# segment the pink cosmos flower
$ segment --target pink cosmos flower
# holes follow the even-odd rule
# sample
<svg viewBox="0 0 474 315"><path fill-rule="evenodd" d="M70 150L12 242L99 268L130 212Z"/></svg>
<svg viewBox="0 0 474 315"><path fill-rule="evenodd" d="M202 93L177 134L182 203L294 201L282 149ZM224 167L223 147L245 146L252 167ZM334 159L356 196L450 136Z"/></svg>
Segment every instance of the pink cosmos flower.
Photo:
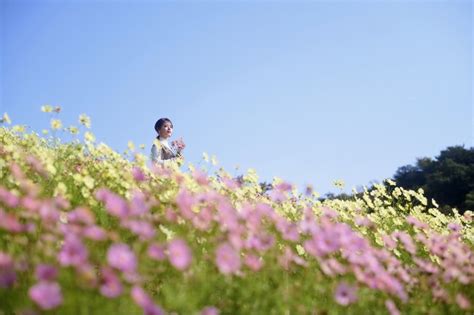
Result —
<svg viewBox="0 0 474 315"><path fill-rule="evenodd" d="M164 315L164 312L159 306L155 305L152 299L142 288L138 286L134 286L131 290L131 296L135 303L142 308L145 315Z"/></svg>
<svg viewBox="0 0 474 315"><path fill-rule="evenodd" d="M193 173L193 177L199 185L206 186L210 183L209 182L206 174L203 172L197 169L195 169Z"/></svg>
<svg viewBox="0 0 474 315"><path fill-rule="evenodd" d="M385 305L390 314L391 315L400 315L400 311L397 308L395 304L391 299L385 301Z"/></svg>
<svg viewBox="0 0 474 315"><path fill-rule="evenodd" d="M86 262L88 257L88 253L86 248L78 237L73 234L67 235L60 252L58 255L58 259L59 263L63 266L76 266L78 267Z"/></svg>
<svg viewBox="0 0 474 315"><path fill-rule="evenodd" d="M176 269L180 270L184 270L188 268L191 263L192 259L192 255L191 251L185 241L181 239L173 239L168 245L168 255L170 262Z"/></svg>
<svg viewBox="0 0 474 315"><path fill-rule="evenodd" d="M110 266L122 271L126 273L134 273L136 269L137 265L137 260L134 253L129 247L129 246L123 243L118 243L110 246L107 253L107 261Z"/></svg>
<svg viewBox="0 0 474 315"><path fill-rule="evenodd" d="M149 245L148 250L147 252L149 257L156 260L161 261L165 259L166 259L165 247L162 245L155 243Z"/></svg>
<svg viewBox="0 0 474 315"><path fill-rule="evenodd" d="M16 273L14 269L14 264L13 260L10 255L7 254L0 251L0 288L7 288L12 287L16 280Z"/></svg>
<svg viewBox="0 0 474 315"><path fill-rule="evenodd" d="M140 182L146 180L145 174L142 171L139 167L133 167L132 170L132 175L135 181Z"/></svg>
<svg viewBox="0 0 474 315"><path fill-rule="evenodd" d="M148 240L152 239L155 235L155 230L151 224L149 222L140 220L130 220L125 222L124 221L123 226L127 228L134 233L139 236L141 240Z"/></svg>
<svg viewBox="0 0 474 315"><path fill-rule="evenodd" d="M47 282L41 281L29 289L29 296L40 308L44 310L48 310L53 309L62 304L63 300L61 289L58 283L54 282Z"/></svg>
<svg viewBox="0 0 474 315"><path fill-rule="evenodd" d="M14 208L18 206L19 202L19 198L4 187L0 187L0 201L10 208Z"/></svg>
<svg viewBox="0 0 474 315"><path fill-rule="evenodd" d="M216 250L216 264L220 272L224 274L230 274L235 273L239 270L241 266L241 262L239 253L234 250L231 245L227 243L222 243L224 244L220 244Z"/></svg>
<svg viewBox="0 0 474 315"><path fill-rule="evenodd" d="M87 225L90 225L95 223L95 218L93 214L90 209L83 207L79 207L68 213L68 222L71 223L75 223Z"/></svg>
<svg viewBox="0 0 474 315"><path fill-rule="evenodd" d="M107 239L107 232L102 228L96 225L90 225L92 226L85 227L83 230L83 236L90 239L98 241L102 241Z"/></svg>
<svg viewBox="0 0 474 315"><path fill-rule="evenodd" d="M39 211L39 213L44 222L49 223L56 223L59 219L59 211L58 211L53 203L45 202L40 206Z"/></svg>
<svg viewBox="0 0 474 315"><path fill-rule="evenodd" d="M144 193L140 191L135 191L132 198L130 202L130 215L138 216L149 212L150 206L150 204L146 202L146 197Z"/></svg>
<svg viewBox="0 0 474 315"><path fill-rule="evenodd" d="M189 191L185 189L181 189L176 198L176 202L181 211L182 216L187 219L192 219L194 215L192 208L194 204L194 199L192 195Z"/></svg>
<svg viewBox="0 0 474 315"><path fill-rule="evenodd" d="M100 287L100 291L102 295L109 298L113 298L117 297L121 295L123 290L122 284L119 278L114 272L112 269L106 267L102 269L102 282Z"/></svg>
<svg viewBox="0 0 474 315"><path fill-rule="evenodd" d="M106 188L101 188L96 192L96 196L97 200L104 202L105 206L109 213L119 218L124 219L129 215L129 211L127 203L119 196L111 192Z"/></svg>
<svg viewBox="0 0 474 315"><path fill-rule="evenodd" d="M26 230L26 227L22 224L20 222L18 218L14 215L13 214L4 212L0 207L0 228L4 229L12 233L17 233L22 232Z"/></svg>
<svg viewBox="0 0 474 315"><path fill-rule="evenodd" d="M54 266L46 264L41 264L36 267L35 275L37 280L40 281L52 281L56 279L58 274L58 270Z"/></svg>
<svg viewBox="0 0 474 315"><path fill-rule="evenodd" d="M247 254L245 257L244 261L245 265L249 267L252 271L257 271L261 269L263 265L263 261L261 257L251 254Z"/></svg>
<svg viewBox="0 0 474 315"><path fill-rule="evenodd" d="M461 309L466 310L470 309L471 308L471 304L468 298L466 298L464 294L459 293L457 294L456 295L456 302Z"/></svg>
<svg viewBox="0 0 474 315"><path fill-rule="evenodd" d="M218 315L220 314L220 310L213 306L207 306L201 311L200 315Z"/></svg>
<svg viewBox="0 0 474 315"><path fill-rule="evenodd" d="M345 306L355 302L357 299L356 292L356 288L348 285L347 283L343 282L341 282L338 286L335 291L334 297L337 303Z"/></svg>

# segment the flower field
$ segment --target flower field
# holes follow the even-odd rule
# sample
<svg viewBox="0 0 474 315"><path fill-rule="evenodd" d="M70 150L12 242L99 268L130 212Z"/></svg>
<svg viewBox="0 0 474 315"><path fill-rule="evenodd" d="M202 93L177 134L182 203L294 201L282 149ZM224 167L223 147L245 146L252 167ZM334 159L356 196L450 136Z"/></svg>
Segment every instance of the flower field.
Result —
<svg viewBox="0 0 474 315"><path fill-rule="evenodd" d="M404 190L391 181L351 201L337 200L320 201L310 189L301 194L289 183L275 179L272 190L263 194L256 172L250 170L238 181L222 168L209 173L207 157L203 160L204 166L187 165L186 172L173 163L168 167L149 167L146 156L136 151L131 144L128 156L121 155L102 143L96 143L91 131L84 132L84 141L61 142L54 138L26 132L22 126L0 127L0 314L353 314L472 314L474 310L474 232L472 211L448 217L440 212L435 201L426 199L421 191ZM52 130L61 130L62 122L55 118L51 124ZM91 122L83 115L80 122L87 127ZM79 130L68 127L70 133L77 135Z"/></svg>

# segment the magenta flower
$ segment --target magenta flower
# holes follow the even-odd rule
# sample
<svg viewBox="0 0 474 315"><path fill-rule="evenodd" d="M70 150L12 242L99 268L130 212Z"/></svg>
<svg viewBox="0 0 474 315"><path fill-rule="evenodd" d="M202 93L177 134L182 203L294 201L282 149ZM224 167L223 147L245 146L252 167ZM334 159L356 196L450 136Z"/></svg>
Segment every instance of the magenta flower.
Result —
<svg viewBox="0 0 474 315"><path fill-rule="evenodd" d="M219 245L216 251L216 264L220 272L224 274L229 274L236 273L240 269L241 265L241 261L238 251L237 253L231 245L227 243L222 243L224 244Z"/></svg>
<svg viewBox="0 0 474 315"><path fill-rule="evenodd" d="M55 308L61 304L63 300L61 289L58 283L54 282L43 282L41 281L29 289L29 296L41 309L45 310L49 310Z"/></svg>
<svg viewBox="0 0 474 315"><path fill-rule="evenodd" d="M136 269L137 265L137 260L133 252L128 245L121 243L117 243L119 244L114 244L109 247L107 254L107 261L110 266L127 273L134 273Z"/></svg>
<svg viewBox="0 0 474 315"><path fill-rule="evenodd" d="M168 245L168 254L170 262L176 269L180 270L184 270L188 268L191 263L192 259L192 255L191 251L185 241L181 239L173 239Z"/></svg>
<svg viewBox="0 0 474 315"><path fill-rule="evenodd" d="M336 289L334 296L335 299L338 304L345 306L355 302L357 299L356 292L356 288L348 285L347 283L343 282L341 282Z"/></svg>
<svg viewBox="0 0 474 315"><path fill-rule="evenodd" d="M63 266L76 266L78 267L86 262L88 257L88 253L86 248L78 237L73 234L69 234L71 235L67 235L60 252L58 255L58 259L59 263Z"/></svg>
<svg viewBox="0 0 474 315"><path fill-rule="evenodd" d="M100 287L100 291L102 295L109 298L113 298L117 297L121 295L123 290L122 284L119 278L114 272L112 269L108 268L103 268L102 271L102 282Z"/></svg>
<svg viewBox="0 0 474 315"><path fill-rule="evenodd" d="M52 281L56 279L58 274L58 270L54 266L46 264L41 264L36 267L35 275L37 280L40 281Z"/></svg>

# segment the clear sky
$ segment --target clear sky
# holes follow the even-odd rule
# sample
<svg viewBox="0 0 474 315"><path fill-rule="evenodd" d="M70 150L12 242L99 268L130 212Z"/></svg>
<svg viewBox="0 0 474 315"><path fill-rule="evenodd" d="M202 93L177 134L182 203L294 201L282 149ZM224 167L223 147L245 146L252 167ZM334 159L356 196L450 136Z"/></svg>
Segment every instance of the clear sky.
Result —
<svg viewBox="0 0 474 315"><path fill-rule="evenodd" d="M174 138L182 137L187 145L185 155L188 161L197 163L204 153L215 154L223 167L235 175L254 167L263 182L278 176L302 188L309 183L321 194L338 191L332 185L333 180L341 179L346 182L346 190L393 176L399 166L415 163L417 157L435 157L442 149L452 145L473 146L473 120L472 1L119 1L1 1L1 74L0 115L7 111L14 123L27 125L38 132L49 126L49 116L39 111L46 104L62 106L61 118L66 126L77 123L78 114L85 113L92 117L92 130L98 139L123 153L129 140L145 145L148 154L155 134L153 126L158 117L169 117L174 123ZM237 164L242 171L233 171Z"/></svg>

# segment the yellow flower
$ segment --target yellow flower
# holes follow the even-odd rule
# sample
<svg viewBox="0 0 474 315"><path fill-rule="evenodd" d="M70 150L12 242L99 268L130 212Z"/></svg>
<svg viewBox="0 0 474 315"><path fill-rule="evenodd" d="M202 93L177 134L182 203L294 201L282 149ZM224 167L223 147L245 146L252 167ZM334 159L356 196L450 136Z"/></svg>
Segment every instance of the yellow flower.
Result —
<svg viewBox="0 0 474 315"><path fill-rule="evenodd" d="M71 134L75 135L79 133L79 129L78 128L74 126L70 126L69 128L68 126L68 130Z"/></svg>
<svg viewBox="0 0 474 315"><path fill-rule="evenodd" d="M25 125L16 125L12 127L12 131L16 132L21 133L25 132L26 129Z"/></svg>
<svg viewBox="0 0 474 315"><path fill-rule="evenodd" d="M54 130L60 129L62 127L62 123L61 120L57 119L51 119L51 128Z"/></svg>
<svg viewBox="0 0 474 315"><path fill-rule="evenodd" d="M202 155L205 162L209 162L209 157L207 153L205 152L204 151Z"/></svg>
<svg viewBox="0 0 474 315"><path fill-rule="evenodd" d="M86 187L90 189L93 189L94 187L95 182L93 178L89 176L85 176L83 179L83 181Z"/></svg>
<svg viewBox="0 0 474 315"><path fill-rule="evenodd" d="M86 141L91 142L95 142L96 139L95 138L94 134L88 131L86 133L85 131L84 137Z"/></svg>
<svg viewBox="0 0 474 315"><path fill-rule="evenodd" d="M130 151L135 151L135 146L133 142L132 141L128 141L128 147Z"/></svg>
<svg viewBox="0 0 474 315"><path fill-rule="evenodd" d="M41 107L41 111L48 113L53 111L53 110L52 106L48 105L45 105Z"/></svg>
<svg viewBox="0 0 474 315"><path fill-rule="evenodd" d="M0 119L0 123L12 124L11 123L11 121L7 113L4 113L2 119Z"/></svg>
<svg viewBox="0 0 474 315"><path fill-rule="evenodd" d="M84 125L85 126L88 128L92 127L91 126L91 121L89 117L85 114L81 114L79 117L79 120L80 124Z"/></svg>
<svg viewBox="0 0 474 315"><path fill-rule="evenodd" d="M333 183L334 186L338 188L343 189L345 185L344 181L342 180L335 180Z"/></svg>
<svg viewBox="0 0 474 315"><path fill-rule="evenodd" d="M139 145L140 149L144 150L145 148L145 144L141 144Z"/></svg>
<svg viewBox="0 0 474 315"><path fill-rule="evenodd" d="M218 161L215 155L214 154L211 158L211 163L214 167L215 166L218 164Z"/></svg>

